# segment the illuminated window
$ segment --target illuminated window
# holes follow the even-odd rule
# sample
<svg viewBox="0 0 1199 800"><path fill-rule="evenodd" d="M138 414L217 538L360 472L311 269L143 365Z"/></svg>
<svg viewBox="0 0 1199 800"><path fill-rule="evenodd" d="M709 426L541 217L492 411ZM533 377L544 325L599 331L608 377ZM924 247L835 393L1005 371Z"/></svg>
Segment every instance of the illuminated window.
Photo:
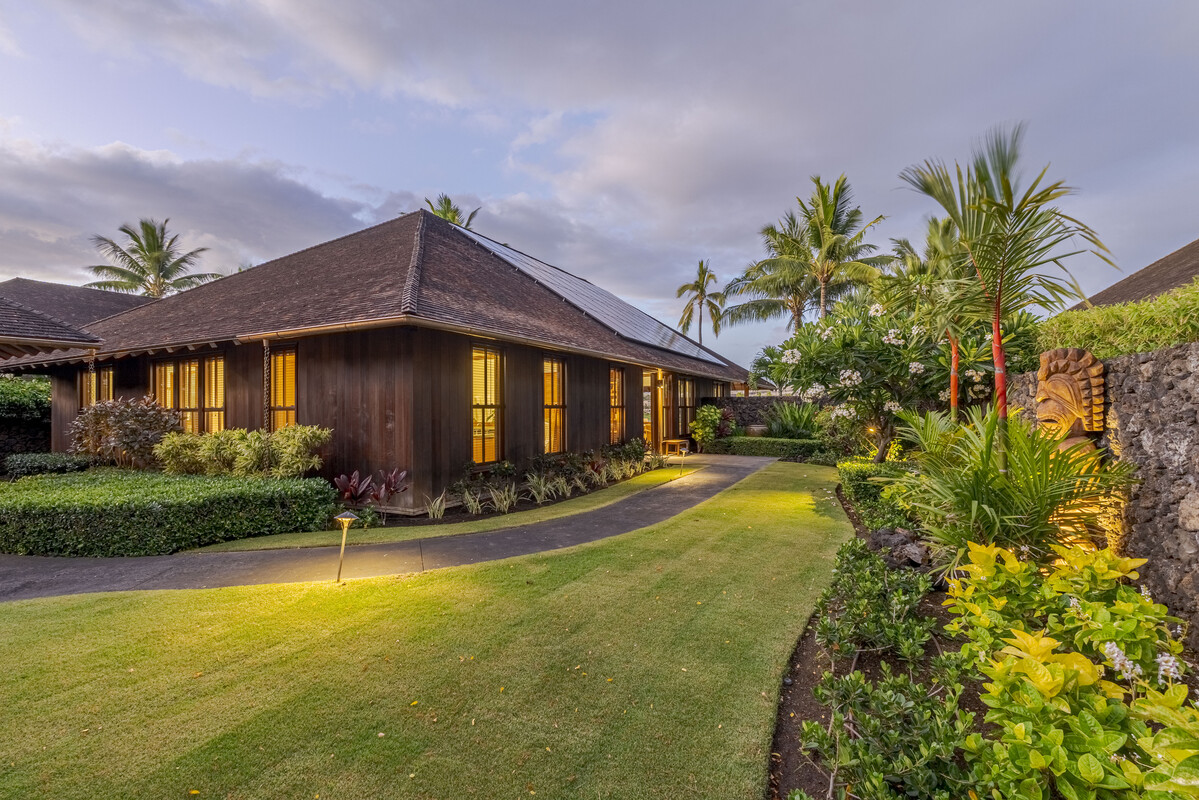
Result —
<svg viewBox="0 0 1199 800"><path fill-rule="evenodd" d="M177 381L176 377L178 365L174 362L156 362L154 366L154 396L157 403L164 408L172 409L177 408L176 389Z"/></svg>
<svg viewBox="0 0 1199 800"><path fill-rule="evenodd" d="M545 358L543 362L544 412L544 453L560 453L565 451L565 424L566 414L564 392L564 364L559 358Z"/></svg>
<svg viewBox="0 0 1199 800"><path fill-rule="evenodd" d="M270 414L270 426L272 431L296 424L296 350L292 348L271 351L271 368L270 385L271 391Z"/></svg>
<svg viewBox="0 0 1199 800"><path fill-rule="evenodd" d="M198 359L189 359L177 363L178 405L182 427L187 433L200 433L200 363Z"/></svg>
<svg viewBox="0 0 1199 800"><path fill-rule="evenodd" d="M499 351L491 347L477 346L472 349L472 459L475 463L482 464L498 461L500 457L502 428L501 423L501 355Z"/></svg>
<svg viewBox="0 0 1199 800"><path fill-rule="evenodd" d="M203 384L203 422L204 430L209 432L225 430L225 368L223 356L214 356L204 359Z"/></svg>
<svg viewBox="0 0 1199 800"><path fill-rule="evenodd" d="M643 439L647 444L654 443L653 428L653 411L654 405L653 398L656 380L656 373L649 370L643 370L642 393L642 409Z"/></svg>
<svg viewBox="0 0 1199 800"><path fill-rule="evenodd" d="M97 368L93 371L86 371L80 374L82 378L81 391L81 407L88 407L97 403L114 399L114 367L109 365Z"/></svg>
<svg viewBox="0 0 1199 800"><path fill-rule="evenodd" d="M176 409L180 412L180 422L185 431L195 433L224 430L225 395L224 380L224 356L212 356L202 359L197 358L177 361L161 361L154 364L153 374L154 396L157 403L165 408ZM105 385L102 377L101 388ZM108 382L111 387L111 376Z"/></svg>
<svg viewBox="0 0 1199 800"><path fill-rule="evenodd" d="M610 435L609 440L611 444L616 444L623 440L625 433L625 403L624 380L624 368L611 367L609 376L610 422Z"/></svg>
<svg viewBox="0 0 1199 800"><path fill-rule="evenodd" d="M716 382L714 390L714 396L718 398L727 398L729 395L729 384L725 382Z"/></svg>
<svg viewBox="0 0 1199 800"><path fill-rule="evenodd" d="M689 378L678 378L676 384L676 393L677 397L676 408L678 429L677 434L681 437L688 436L690 431L690 424L695 418L695 395L694 380Z"/></svg>

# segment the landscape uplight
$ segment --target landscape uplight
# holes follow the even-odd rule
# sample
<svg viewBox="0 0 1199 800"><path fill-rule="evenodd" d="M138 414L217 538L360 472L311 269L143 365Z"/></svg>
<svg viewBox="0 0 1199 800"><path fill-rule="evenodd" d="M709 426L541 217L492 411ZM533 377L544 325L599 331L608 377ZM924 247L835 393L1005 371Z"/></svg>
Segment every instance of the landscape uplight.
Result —
<svg viewBox="0 0 1199 800"><path fill-rule="evenodd" d="M342 525L342 536L337 577L335 582L340 582L340 578L344 559L344 552L348 530L351 524L359 518L354 514L348 510L334 517Z"/></svg>

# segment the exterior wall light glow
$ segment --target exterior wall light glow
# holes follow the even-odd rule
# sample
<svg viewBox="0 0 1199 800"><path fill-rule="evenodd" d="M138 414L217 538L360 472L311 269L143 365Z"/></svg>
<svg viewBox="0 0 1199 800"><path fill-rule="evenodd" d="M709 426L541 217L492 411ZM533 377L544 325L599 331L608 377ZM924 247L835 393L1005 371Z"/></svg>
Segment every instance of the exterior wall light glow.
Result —
<svg viewBox="0 0 1199 800"><path fill-rule="evenodd" d="M342 530L342 536L337 575L336 582L340 582L341 573L344 560L344 552L348 530L351 524L360 518L348 510L334 517L341 524Z"/></svg>

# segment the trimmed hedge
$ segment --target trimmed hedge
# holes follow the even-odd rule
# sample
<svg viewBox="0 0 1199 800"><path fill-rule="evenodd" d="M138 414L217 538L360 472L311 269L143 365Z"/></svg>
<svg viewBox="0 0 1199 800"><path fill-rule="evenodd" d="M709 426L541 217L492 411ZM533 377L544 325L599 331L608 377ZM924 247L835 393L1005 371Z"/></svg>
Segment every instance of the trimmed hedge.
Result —
<svg viewBox="0 0 1199 800"><path fill-rule="evenodd" d="M820 439L786 439L782 438L734 436L716 440L706 451L710 453L750 456L766 456L795 461L803 460L817 454L825 444Z"/></svg>
<svg viewBox="0 0 1199 800"><path fill-rule="evenodd" d="M909 471L905 466L892 462L875 463L869 460L851 460L839 462L837 466L839 478L846 496L851 502L878 501L889 482L872 480L876 478L896 478Z"/></svg>
<svg viewBox="0 0 1199 800"><path fill-rule="evenodd" d="M239 538L324 528L335 510L335 489L321 479L285 479L184 476L106 468L80 474L31 476L0 486L0 553L97 557L158 555Z"/></svg>
<svg viewBox="0 0 1199 800"><path fill-rule="evenodd" d="M86 470L95 463L91 458L63 453L19 453L7 456L4 460L4 467L7 474L14 478L43 474L76 472Z"/></svg>
<svg viewBox="0 0 1199 800"><path fill-rule="evenodd" d="M1038 352L1063 347L1086 348L1101 360L1128 354L1148 352L1175 345L1199 340L1199 278L1192 282L1167 293L1147 300L1064 312L1041 323L1038 330Z"/></svg>
<svg viewBox="0 0 1199 800"><path fill-rule="evenodd" d="M10 375L2 375L0 379L0 419L30 422L50 420L50 381L45 378L17 378Z"/></svg>

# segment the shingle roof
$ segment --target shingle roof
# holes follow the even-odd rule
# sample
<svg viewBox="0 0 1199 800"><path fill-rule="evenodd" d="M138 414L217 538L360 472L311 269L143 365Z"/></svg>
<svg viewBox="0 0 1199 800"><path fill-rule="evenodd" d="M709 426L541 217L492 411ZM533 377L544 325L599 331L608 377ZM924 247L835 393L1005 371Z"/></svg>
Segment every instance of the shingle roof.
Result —
<svg viewBox="0 0 1199 800"><path fill-rule="evenodd" d="M142 305L152 302L152 298L136 295L22 278L14 278L0 283L0 296L51 315L69 325L79 327Z"/></svg>
<svg viewBox="0 0 1199 800"><path fill-rule="evenodd" d="M1089 298L1092 304L1098 306L1142 300L1157 296L1189 283L1199 275L1199 239L1126 277ZM1083 308L1082 303L1073 308Z"/></svg>
<svg viewBox="0 0 1199 800"><path fill-rule="evenodd" d="M681 344L674 350L645 342L648 316L601 289L573 276L553 287L498 253L498 246L422 210L258 266L89 325L86 330L104 340L99 355L235 339L250 340L274 334L298 335L310 329L393 320L398 324L426 324L562 349L724 380L746 380L747 371L653 320ZM585 311L587 300L576 296L580 284L626 316L644 318L640 327L623 328L615 318L602 321ZM23 359L22 363L64 360L76 353L57 358ZM676 352L684 346L696 353Z"/></svg>
<svg viewBox="0 0 1199 800"><path fill-rule="evenodd" d="M38 311L0 296L0 357L5 357L82 347L100 343L97 338Z"/></svg>

